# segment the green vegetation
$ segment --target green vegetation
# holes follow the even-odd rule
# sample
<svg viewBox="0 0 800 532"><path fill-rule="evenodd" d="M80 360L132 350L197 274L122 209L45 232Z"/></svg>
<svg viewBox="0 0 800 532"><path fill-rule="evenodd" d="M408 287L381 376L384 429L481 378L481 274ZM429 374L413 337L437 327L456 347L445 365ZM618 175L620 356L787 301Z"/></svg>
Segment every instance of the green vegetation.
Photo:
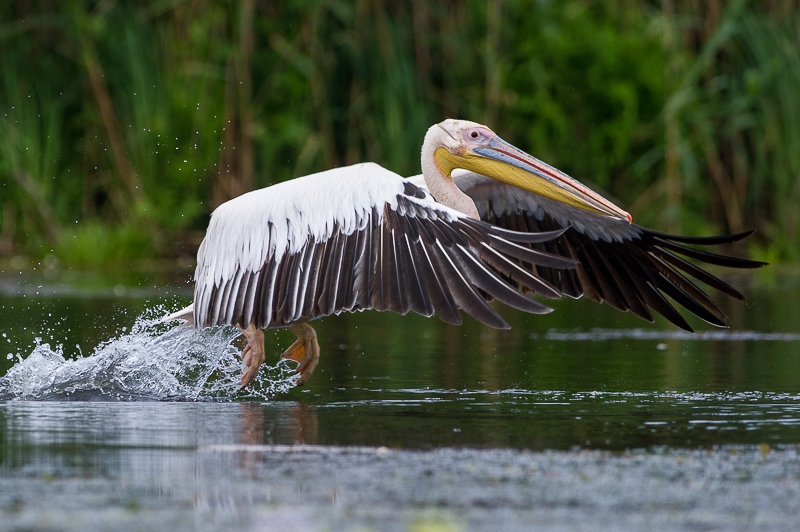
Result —
<svg viewBox="0 0 800 532"><path fill-rule="evenodd" d="M758 228L751 252L769 260L800 260L800 179L800 16L795 1L749 2L633 1L419 0L242 2L163 0L130 3L80 0L37 2L11 0L0 6L0 256L57 257L68 265L126 264L133 259L194 254L213 206L245 191L337 165L372 160L407 176L419 172L418 150L426 127L448 116L484 122L514 144L616 197L642 225L697 234Z"/></svg>

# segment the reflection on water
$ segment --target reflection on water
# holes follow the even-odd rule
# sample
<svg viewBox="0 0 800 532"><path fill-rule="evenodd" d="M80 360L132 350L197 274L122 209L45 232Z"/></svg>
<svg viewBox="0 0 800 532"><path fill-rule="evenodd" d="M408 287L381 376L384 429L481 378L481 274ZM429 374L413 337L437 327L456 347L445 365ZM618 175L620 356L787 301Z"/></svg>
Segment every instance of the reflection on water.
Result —
<svg viewBox="0 0 800 532"><path fill-rule="evenodd" d="M317 406L295 401L273 401L268 403L80 402L41 402L11 401L0 404L0 431L3 451L0 461L6 468L23 468L30 463L46 462L59 471L86 466L86 449L117 455L126 449L158 449L191 450L211 445L265 445L382 446L412 448L449 447L516 447L534 450L588 448L623 450L632 448L687 447L709 447L722 444L786 445L800 443L800 395L772 394L651 394L532 392L513 390L489 393L482 391L396 391L397 397L418 396L414 399L383 398ZM109 467L101 461L92 461L93 466Z"/></svg>
<svg viewBox="0 0 800 532"><path fill-rule="evenodd" d="M497 525L503 530L528 530L533 518L577 524L605 522L607 531L624 524L664 522L672 530L697 530L697 521L723 530L748 530L755 522L771 529L796 520L800 472L799 446L779 442L797 438L800 397L779 395L625 394L508 391L397 390L398 396L415 395L416 401L399 401L380 390L361 390L375 400L313 406L300 401L277 400L265 403L199 402L97 402L5 401L0 407L0 529L49 529L57 522L60 530L410 530L409 520L425 518L457 528L480 531ZM620 437L619 430L630 430L621 439L630 443L632 434L653 434L649 452L578 451L530 453L506 449L508 442L524 448L604 447L603 441ZM729 427L738 445L712 446L701 452L679 448L704 446L704 435ZM670 439L670 432L692 434L697 440ZM750 446L742 430L759 433ZM782 424L789 430L779 433L772 430ZM445 447L425 452L431 444Z"/></svg>
<svg viewBox="0 0 800 532"><path fill-rule="evenodd" d="M2 522L20 525L20 516L34 520L31 529L47 528L48 511L58 508L71 514L71 519L55 518L61 528L79 530L103 529L162 530L165 511L183 513L189 508L200 521L187 528L201 530L236 525L242 517L237 507L247 502L247 491L242 492L237 477L253 470L261 460L256 455L207 455L205 449L232 444L264 445L276 441L286 444L314 444L314 420L306 405L291 403L272 405L266 410L256 403L94 402L40 402L10 401L0 404L0 518L0 529L6 529ZM106 508L124 507L117 515L102 514ZM184 516L171 529L187 530ZM52 492L44 502L36 494L52 488ZM74 521L85 511L88 522ZM130 519L136 512L141 512L143 521Z"/></svg>
<svg viewBox="0 0 800 532"><path fill-rule="evenodd" d="M769 393L711 394L707 393L533 392L522 390L398 390L358 389L362 399L313 404L301 401L274 400L266 403L82 402L42 402L8 401L0 406L0 431L3 435L3 463L17 467L24 463L23 457L55 455L60 459L55 469L65 466L61 461L89 445L92 449L157 448L183 449L215 444L361 446L383 446L413 449L439 447L513 447L532 450L590 448L613 450L670 447L711 447L721 445L782 445L800 443L800 395Z"/></svg>

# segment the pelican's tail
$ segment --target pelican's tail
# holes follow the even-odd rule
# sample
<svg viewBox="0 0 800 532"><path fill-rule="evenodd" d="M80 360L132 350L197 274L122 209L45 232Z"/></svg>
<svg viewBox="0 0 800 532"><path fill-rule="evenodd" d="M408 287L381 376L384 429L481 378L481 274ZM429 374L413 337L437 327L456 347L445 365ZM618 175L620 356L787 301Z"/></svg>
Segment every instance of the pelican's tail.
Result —
<svg viewBox="0 0 800 532"><path fill-rule="evenodd" d="M158 323L166 323L178 320L182 320L186 322L184 325L192 325L194 322L194 314L193 303L187 307L174 313L164 316Z"/></svg>

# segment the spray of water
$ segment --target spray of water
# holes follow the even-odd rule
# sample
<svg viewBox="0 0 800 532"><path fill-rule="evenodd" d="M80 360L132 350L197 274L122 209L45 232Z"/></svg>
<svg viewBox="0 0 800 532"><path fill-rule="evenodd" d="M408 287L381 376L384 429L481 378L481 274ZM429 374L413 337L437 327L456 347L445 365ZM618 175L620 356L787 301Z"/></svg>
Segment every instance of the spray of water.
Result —
<svg viewBox="0 0 800 532"><path fill-rule="evenodd" d="M164 314L156 309L152 309L138 318L131 332L98 345L90 356L69 360L64 357L62 347L52 348L38 339L32 352L17 362L0 381L0 400L82 399L87 400L196 400L267 399L292 388L296 377L288 363L280 362L273 366L263 366L258 376L245 392L240 390L240 378L244 368L239 349L232 343L240 334L238 330L227 326L196 331L191 327L160 323L158 317Z"/></svg>

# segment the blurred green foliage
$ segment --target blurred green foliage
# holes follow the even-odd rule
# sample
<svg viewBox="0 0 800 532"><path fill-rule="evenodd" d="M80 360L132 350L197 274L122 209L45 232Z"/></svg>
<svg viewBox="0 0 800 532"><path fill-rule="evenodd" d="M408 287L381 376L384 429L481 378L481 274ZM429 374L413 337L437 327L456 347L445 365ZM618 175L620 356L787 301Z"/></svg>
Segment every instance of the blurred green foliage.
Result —
<svg viewBox="0 0 800 532"><path fill-rule="evenodd" d="M795 1L571 0L452 0L443 2L372 0L283 1L159 0L128 2L76 0L8 1L0 9L0 255L56 256L69 265L119 265L140 258L194 253L214 205L248 190L334 166L372 160L405 175L419 173L419 149L426 127L449 116L484 122L509 141L616 198L643 225L695 234L760 229L751 251L768 260L799 260L800 194L800 15Z"/></svg>

